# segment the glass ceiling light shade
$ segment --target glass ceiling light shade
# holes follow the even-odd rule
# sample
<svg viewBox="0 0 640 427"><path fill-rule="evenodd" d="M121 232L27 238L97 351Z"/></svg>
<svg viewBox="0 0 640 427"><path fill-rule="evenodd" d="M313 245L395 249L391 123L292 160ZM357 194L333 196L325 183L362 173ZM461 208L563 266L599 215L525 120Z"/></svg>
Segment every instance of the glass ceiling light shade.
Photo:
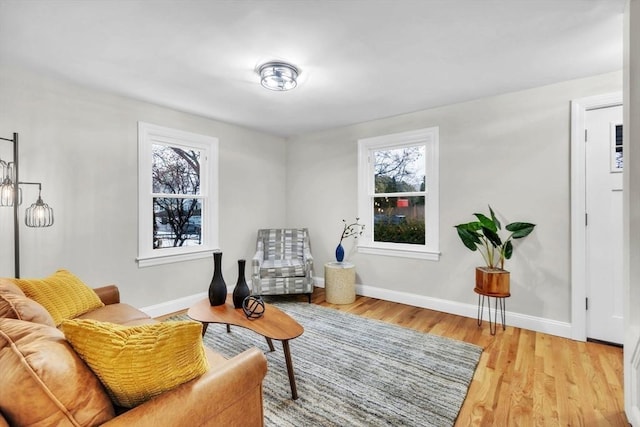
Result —
<svg viewBox="0 0 640 427"><path fill-rule="evenodd" d="M39 195L37 201L25 210L25 222L26 226L31 227L48 227L53 225L54 219L53 213L53 209L48 206L42 199L39 190Z"/></svg>
<svg viewBox="0 0 640 427"><path fill-rule="evenodd" d="M269 62L259 66L259 73L261 77L261 82L262 86L270 90L279 91L285 91L290 90L296 87L299 70L292 65L284 62Z"/></svg>

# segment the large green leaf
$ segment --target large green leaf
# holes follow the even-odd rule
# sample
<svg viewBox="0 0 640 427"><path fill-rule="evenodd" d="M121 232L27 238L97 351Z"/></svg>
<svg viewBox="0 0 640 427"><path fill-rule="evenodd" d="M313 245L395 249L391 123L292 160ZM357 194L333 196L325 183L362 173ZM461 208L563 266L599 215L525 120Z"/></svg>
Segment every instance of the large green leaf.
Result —
<svg viewBox="0 0 640 427"><path fill-rule="evenodd" d="M494 247L498 247L502 245L502 242L499 236L495 231L485 227L484 228L483 226L482 231L485 237L491 242Z"/></svg>
<svg viewBox="0 0 640 427"><path fill-rule="evenodd" d="M494 232L494 233L498 231L498 227L494 221L483 214L479 213L475 213L473 214L477 217L483 228L486 228Z"/></svg>
<svg viewBox="0 0 640 427"><path fill-rule="evenodd" d="M534 230L535 224L528 223L524 222L515 222L507 225L506 228L507 230L513 233L512 236L513 239L517 239L522 238L528 235Z"/></svg>
<svg viewBox="0 0 640 427"><path fill-rule="evenodd" d="M475 221L473 222L472 222L461 224L454 226L457 228L462 228L471 231L478 231L480 230L482 226L479 222Z"/></svg>
<svg viewBox="0 0 640 427"><path fill-rule="evenodd" d="M510 259L512 255L513 251L513 246L511 241L510 240L506 242L503 253L505 259Z"/></svg>
<svg viewBox="0 0 640 427"><path fill-rule="evenodd" d="M463 243L466 247L473 251L477 251L477 244L481 243L478 233L469 230L461 226L456 226L457 232Z"/></svg>
<svg viewBox="0 0 640 427"><path fill-rule="evenodd" d="M489 206L490 213L492 221L493 221L496 226L496 229L499 230L501 229L501 225L499 221L496 217L491 207Z"/></svg>

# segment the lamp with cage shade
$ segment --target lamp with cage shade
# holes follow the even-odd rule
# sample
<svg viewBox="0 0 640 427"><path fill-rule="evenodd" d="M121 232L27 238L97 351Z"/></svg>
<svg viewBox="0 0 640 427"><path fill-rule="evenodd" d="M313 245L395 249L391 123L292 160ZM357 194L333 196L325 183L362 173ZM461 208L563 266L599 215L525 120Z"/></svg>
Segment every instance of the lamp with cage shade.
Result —
<svg viewBox="0 0 640 427"><path fill-rule="evenodd" d="M0 188L0 207L13 207L14 225L13 223L14 242L15 277L20 278L20 255L19 232L18 209L22 202L22 192L21 185L38 185L38 200L25 210L25 226L30 227L39 228L52 226L54 222L53 209L46 204L42 199L41 195L42 185L40 182L25 182L19 181L18 140L18 133L13 133L13 138L0 138L0 140L12 142L13 146L13 161L7 161L0 159L0 170L2 174Z"/></svg>

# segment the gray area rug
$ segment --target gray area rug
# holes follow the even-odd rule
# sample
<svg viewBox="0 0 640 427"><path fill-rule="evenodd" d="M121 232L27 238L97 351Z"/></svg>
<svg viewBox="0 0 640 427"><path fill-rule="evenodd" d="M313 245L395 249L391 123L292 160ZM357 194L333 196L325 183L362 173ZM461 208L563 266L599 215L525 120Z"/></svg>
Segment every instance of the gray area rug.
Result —
<svg viewBox="0 0 640 427"><path fill-rule="evenodd" d="M203 341L207 346L229 357L233 356L254 345L264 351L268 360L268 371L263 385L264 397L265 425L271 427L332 426L453 426L464 400L482 352L478 346L417 331L311 304L269 299L269 303L275 305L298 321L305 329L304 334L290 342L299 399L291 401L291 394L281 342L274 341L275 352L269 352L266 340L253 332L234 326L228 335L224 325L210 324Z"/></svg>

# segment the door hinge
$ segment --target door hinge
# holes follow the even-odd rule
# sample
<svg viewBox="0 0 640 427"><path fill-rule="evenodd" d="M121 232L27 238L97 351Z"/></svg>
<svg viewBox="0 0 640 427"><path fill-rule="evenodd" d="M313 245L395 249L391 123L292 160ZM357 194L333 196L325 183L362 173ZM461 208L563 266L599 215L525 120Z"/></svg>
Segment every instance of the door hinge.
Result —
<svg viewBox="0 0 640 427"><path fill-rule="evenodd" d="M587 296L585 299L585 310L588 310L589 308L589 301Z"/></svg>
<svg viewBox="0 0 640 427"><path fill-rule="evenodd" d="M588 138L588 133L586 128L585 130L584 137L584 141L587 142Z"/></svg>
<svg viewBox="0 0 640 427"><path fill-rule="evenodd" d="M585 226L588 226L588 215L589 214L585 213Z"/></svg>

